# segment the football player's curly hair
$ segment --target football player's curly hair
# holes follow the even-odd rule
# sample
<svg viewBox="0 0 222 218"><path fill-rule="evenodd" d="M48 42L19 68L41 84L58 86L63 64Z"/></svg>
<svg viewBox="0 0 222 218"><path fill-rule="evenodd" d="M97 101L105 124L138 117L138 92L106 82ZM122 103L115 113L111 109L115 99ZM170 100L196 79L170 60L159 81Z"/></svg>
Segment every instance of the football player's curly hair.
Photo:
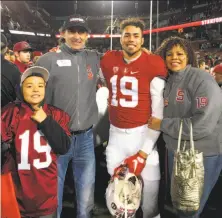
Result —
<svg viewBox="0 0 222 218"><path fill-rule="evenodd" d="M140 28L143 34L144 28L145 30L145 25L144 21L141 20L137 18L129 18L125 20L123 20L120 24L120 28L121 34L125 28L125 27L130 26L134 26Z"/></svg>
<svg viewBox="0 0 222 218"><path fill-rule="evenodd" d="M159 55L165 60L166 60L166 56L167 52L168 51L173 48L173 47L178 45L183 48L183 49L187 55L188 59L188 63L186 64L190 64L193 67L198 67L198 63L197 60L196 55L193 48L192 47L191 43L187 40L179 37L177 36L171 36L163 41L160 46L156 51L155 54Z"/></svg>

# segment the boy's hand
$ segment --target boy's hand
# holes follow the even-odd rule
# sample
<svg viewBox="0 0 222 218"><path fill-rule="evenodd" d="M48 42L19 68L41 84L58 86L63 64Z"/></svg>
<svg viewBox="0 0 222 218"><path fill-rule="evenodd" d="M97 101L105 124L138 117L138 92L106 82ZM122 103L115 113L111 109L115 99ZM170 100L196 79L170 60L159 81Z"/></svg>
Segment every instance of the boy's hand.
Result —
<svg viewBox="0 0 222 218"><path fill-rule="evenodd" d="M40 107L35 107L34 110L35 110L32 116L31 117L33 120L39 123L43 122L45 120L47 116L42 107L38 108Z"/></svg>

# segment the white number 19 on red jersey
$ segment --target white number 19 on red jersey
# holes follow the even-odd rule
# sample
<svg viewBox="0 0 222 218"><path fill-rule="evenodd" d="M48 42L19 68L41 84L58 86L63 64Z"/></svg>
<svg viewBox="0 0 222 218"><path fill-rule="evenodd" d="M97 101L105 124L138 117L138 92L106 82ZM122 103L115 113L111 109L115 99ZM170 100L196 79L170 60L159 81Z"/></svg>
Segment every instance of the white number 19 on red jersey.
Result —
<svg viewBox="0 0 222 218"><path fill-rule="evenodd" d="M39 153L45 153L46 158L44 159L46 160L41 162L40 159L34 159L32 164L29 163L29 144L30 131L28 130L27 129L24 133L19 136L19 139L21 139L21 161L18 165L18 169L21 170L30 170L31 168L31 164L37 169L48 168L52 161L51 153L50 155L51 149L47 142L46 145L41 145L40 143L40 139L43 135L41 132L37 131L35 132L33 136L34 150L38 152Z"/></svg>
<svg viewBox="0 0 222 218"><path fill-rule="evenodd" d="M133 108L137 106L138 104L138 82L137 78L128 76L123 76L120 80L120 88L119 86L120 92L124 95L131 96L131 101L129 101L124 98L117 99L117 89L118 89L117 85L117 81L118 75L113 75L115 76L111 77L110 82L112 85L112 94L111 105L114 106L118 106L118 104L123 107ZM126 83L130 83L131 85L131 89L127 89L126 87Z"/></svg>

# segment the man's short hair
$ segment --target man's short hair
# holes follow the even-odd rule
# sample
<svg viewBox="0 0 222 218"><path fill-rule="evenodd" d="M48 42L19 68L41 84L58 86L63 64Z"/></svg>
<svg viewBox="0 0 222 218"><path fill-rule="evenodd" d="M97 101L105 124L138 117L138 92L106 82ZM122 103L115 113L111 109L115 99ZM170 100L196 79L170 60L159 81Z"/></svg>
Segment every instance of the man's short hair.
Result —
<svg viewBox="0 0 222 218"><path fill-rule="evenodd" d="M216 66L220 64L222 64L222 59L219 59L214 62L214 66Z"/></svg>
<svg viewBox="0 0 222 218"><path fill-rule="evenodd" d="M123 20L120 24L120 28L121 34L125 28L125 27L130 26L134 26L140 28L143 34L144 28L145 30L145 25L144 21L143 21L138 18L129 18L125 20Z"/></svg>
<svg viewBox="0 0 222 218"><path fill-rule="evenodd" d="M205 60L201 59L199 61L198 59L198 64L199 66L205 63Z"/></svg>

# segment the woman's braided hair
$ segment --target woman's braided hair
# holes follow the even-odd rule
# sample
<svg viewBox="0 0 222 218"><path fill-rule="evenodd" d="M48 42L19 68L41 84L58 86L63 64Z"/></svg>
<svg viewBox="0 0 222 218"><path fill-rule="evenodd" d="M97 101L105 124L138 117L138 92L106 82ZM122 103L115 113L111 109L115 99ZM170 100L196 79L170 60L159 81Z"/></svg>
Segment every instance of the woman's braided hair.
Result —
<svg viewBox="0 0 222 218"><path fill-rule="evenodd" d="M171 36L163 41L160 46L156 51L155 54L159 55L165 60L166 60L166 56L167 52L168 51L174 47L174 46L178 46L178 45L183 48L183 49L187 55L188 59L188 63L186 64L190 64L193 67L198 67L198 64L195 52L194 51L190 42L190 41L187 40L179 37L177 36Z"/></svg>

